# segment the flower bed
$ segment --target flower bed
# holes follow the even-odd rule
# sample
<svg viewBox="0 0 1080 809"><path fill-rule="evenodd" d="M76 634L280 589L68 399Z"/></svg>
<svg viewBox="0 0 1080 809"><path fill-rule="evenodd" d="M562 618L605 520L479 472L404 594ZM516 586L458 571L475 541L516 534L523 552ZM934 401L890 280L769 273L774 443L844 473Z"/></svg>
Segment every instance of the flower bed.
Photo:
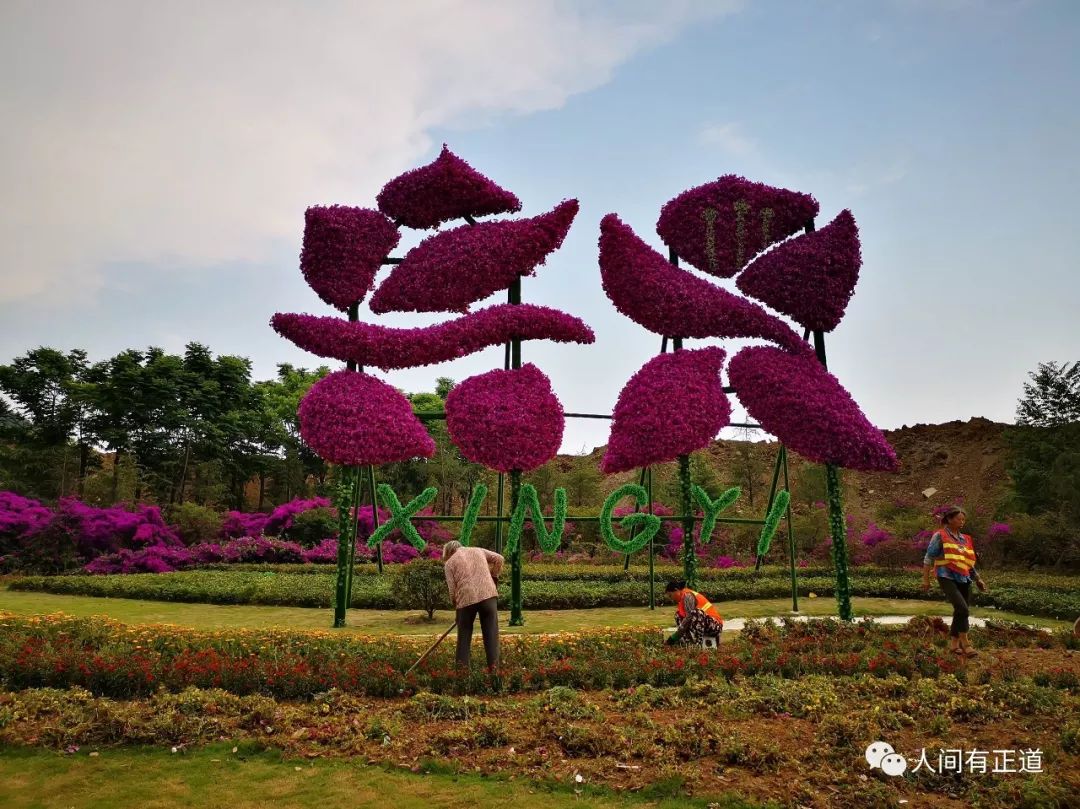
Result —
<svg viewBox="0 0 1080 809"><path fill-rule="evenodd" d="M238 630L203 632L167 626L130 626L98 618L78 619L60 615L27 618L4 615L0 620L0 682L8 689L80 686L100 695L124 697L149 695L160 688L176 691L190 686L223 688L233 694L264 694L282 698L307 698L335 687L347 693L386 697L424 690L440 693L475 692L489 687L484 674L460 678L452 666L452 649L442 648L426 664L406 678L404 673L430 641L426 638L370 637L320 632ZM737 638L725 642L721 653L699 654L665 646L657 630L609 630L551 636L511 636L503 639L501 676L507 692L532 691L559 685L582 689L623 688L644 683L656 686L680 685L689 679L744 674L774 674L792 678L811 674L933 676L956 671L961 664L917 631L906 632L868 624L843 625L833 620L809 624L789 623L776 628L752 624ZM996 643L1028 645L1027 636L997 638ZM1064 635L1046 641L1062 647ZM982 642L995 642L993 633L987 633Z"/></svg>

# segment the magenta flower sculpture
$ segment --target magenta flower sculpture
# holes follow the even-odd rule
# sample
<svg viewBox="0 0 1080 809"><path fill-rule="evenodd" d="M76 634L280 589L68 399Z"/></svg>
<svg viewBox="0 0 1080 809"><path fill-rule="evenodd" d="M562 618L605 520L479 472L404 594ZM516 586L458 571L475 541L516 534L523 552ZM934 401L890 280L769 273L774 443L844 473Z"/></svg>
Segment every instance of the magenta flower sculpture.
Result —
<svg viewBox="0 0 1080 809"><path fill-rule="evenodd" d="M642 240L614 214L608 214L601 222L600 265L603 288L618 310L631 319L653 332L671 337L701 338L714 337L756 337L771 340L792 351L805 352L808 345L789 326L757 304L731 293L676 267Z"/></svg>
<svg viewBox="0 0 1080 809"><path fill-rule="evenodd" d="M533 364L525 364L520 369L508 370L498 369L467 379L451 390L446 400L447 425L451 439L468 460L502 472L517 470L527 471L541 466L556 455L561 443L564 426L563 407L553 392L548 377Z"/></svg>
<svg viewBox="0 0 1080 809"><path fill-rule="evenodd" d="M401 393L389 385L369 375L347 370L332 373L315 383L301 402L298 412L302 439L322 458L332 463L355 466L396 462L434 455L436 445L415 415L409 402Z"/></svg>
<svg viewBox="0 0 1080 809"><path fill-rule="evenodd" d="M730 419L730 405L719 376L726 353L720 348L710 347L696 350L685 350L654 357L633 375L621 391L615 408L607 450L601 462L601 471L609 474L669 461L707 446ZM678 390L679 407L671 408L671 396Z"/></svg>
<svg viewBox="0 0 1080 809"><path fill-rule="evenodd" d="M303 349L320 356L388 370L416 367L444 362L474 353L487 347L504 343L512 338L552 340L556 342L591 344L596 339L593 331L579 318L552 308L527 304L498 304L457 319L431 326L414 328L394 328L359 322L352 323L336 317L278 313L271 320L271 325L279 334Z"/></svg>
<svg viewBox="0 0 1080 809"><path fill-rule="evenodd" d="M370 305L372 311L378 314L394 311L436 312L440 311L465 312L471 304L511 285L516 278L533 273L549 254L560 247L578 211L578 200L570 200L539 216L520 220L486 222L475 225L466 225L431 236L412 249L375 292Z"/></svg>
<svg viewBox="0 0 1080 809"><path fill-rule="evenodd" d="M806 328L826 332L833 330L842 319L858 279L861 260L858 228L850 211L844 210L826 227L790 240L756 259L738 278L736 283L740 290L791 317Z"/></svg>
<svg viewBox="0 0 1080 809"><path fill-rule="evenodd" d="M408 171L387 183L377 197L378 209L398 223L412 228L423 229L434 228L444 222L468 216L479 216L520 211L521 204L517 197L475 170L466 162L452 153L444 144L441 154L429 165Z"/></svg>
<svg viewBox="0 0 1080 809"><path fill-rule="evenodd" d="M879 430L870 423L847 391L821 364L813 355L796 355L770 347L748 347L739 352L729 363L729 379L740 401L763 428L789 447L811 461L866 471L891 471L897 468L897 455Z"/></svg>
<svg viewBox="0 0 1080 809"><path fill-rule="evenodd" d="M657 232L663 241L692 266L719 277L730 277L741 271L748 261L765 248L792 235L812 221L819 211L818 203L812 196L756 183L734 175L726 175L713 182L686 191L664 204L657 225Z"/></svg>
<svg viewBox="0 0 1080 809"><path fill-rule="evenodd" d="M362 300L373 285L374 278L383 260L398 245L400 233L393 223L378 211L337 205L326 207L318 206L307 208L300 269L308 283L324 302L342 311Z"/></svg>

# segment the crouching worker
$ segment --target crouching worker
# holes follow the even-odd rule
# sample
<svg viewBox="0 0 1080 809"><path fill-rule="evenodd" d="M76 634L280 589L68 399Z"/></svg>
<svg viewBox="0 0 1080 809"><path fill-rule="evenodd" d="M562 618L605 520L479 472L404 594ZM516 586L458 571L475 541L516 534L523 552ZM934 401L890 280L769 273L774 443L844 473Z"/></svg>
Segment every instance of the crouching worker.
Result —
<svg viewBox="0 0 1080 809"><path fill-rule="evenodd" d="M496 671L499 663L499 640L496 583L505 561L501 555L479 547L465 547L456 541L450 541L443 546L444 570L451 601L456 611L457 625L456 663L460 667L468 667L470 662L472 633L475 619L479 614L482 636L489 670Z"/></svg>
<svg viewBox="0 0 1080 809"><path fill-rule="evenodd" d="M664 591L677 606L676 620L677 631L665 642L670 645L681 644L701 644L704 638L714 638L718 644L723 627L723 618L706 596L687 587L683 580L670 581Z"/></svg>

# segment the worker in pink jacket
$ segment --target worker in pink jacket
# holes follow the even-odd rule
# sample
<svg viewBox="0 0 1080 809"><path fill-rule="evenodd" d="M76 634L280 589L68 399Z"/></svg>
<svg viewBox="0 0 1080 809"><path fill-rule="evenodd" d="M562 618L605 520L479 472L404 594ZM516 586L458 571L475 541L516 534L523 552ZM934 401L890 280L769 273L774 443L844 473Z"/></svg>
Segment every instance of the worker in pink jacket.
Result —
<svg viewBox="0 0 1080 809"><path fill-rule="evenodd" d="M469 667L474 619L479 615L488 668L491 672L497 670L499 662L499 640L496 584L505 560L501 555L479 547L466 547L454 540L443 546L444 569L451 601L456 611L457 623L457 638L456 661L458 666Z"/></svg>

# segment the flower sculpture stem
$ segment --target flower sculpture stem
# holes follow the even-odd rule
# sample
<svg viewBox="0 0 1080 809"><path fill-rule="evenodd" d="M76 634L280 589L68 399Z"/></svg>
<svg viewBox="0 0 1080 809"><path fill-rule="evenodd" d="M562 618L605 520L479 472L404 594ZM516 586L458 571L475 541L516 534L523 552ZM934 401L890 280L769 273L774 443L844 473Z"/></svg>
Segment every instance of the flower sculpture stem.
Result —
<svg viewBox="0 0 1080 809"><path fill-rule="evenodd" d="M655 552L655 542L650 539L649 546L649 581L650 585L649 594L649 602L650 610L655 610L656 606L655 599L655 572L654 568ZM652 472L651 466L648 467L647 484L647 498L649 505L649 514L653 514Z"/></svg>
<svg viewBox="0 0 1080 809"><path fill-rule="evenodd" d="M786 519L789 544L789 553L792 595L792 612L798 612L798 601L796 559L796 545L792 525L790 500L786 509ZM783 473L785 490L790 491L788 476L788 464L786 448L781 444L780 452L783 458Z"/></svg>
<svg viewBox="0 0 1080 809"><path fill-rule="evenodd" d="M513 626L523 626L521 583L521 543L518 542L511 555L511 614L509 624ZM511 489L510 514L516 511L520 494L521 470L515 469L510 471ZM511 368L516 370L521 368L521 342L519 338L513 338L510 345ZM518 276L508 289L508 303L515 305L521 304L521 280Z"/></svg>
<svg viewBox="0 0 1080 809"><path fill-rule="evenodd" d="M834 464L825 464L826 480L829 509L829 520L832 543L832 552L836 575L836 593L840 620L853 621L853 616L850 597L850 586L845 526L838 467ZM822 365L827 367L823 331L814 331L813 336L815 352Z"/></svg>
<svg viewBox="0 0 1080 809"><path fill-rule="evenodd" d="M350 506L342 513L339 506L339 514L343 517L340 521L338 542L337 575L335 593L335 611L333 627L337 628L344 627L346 610L351 599L352 578L361 487L361 475L358 467L346 467L343 471L343 484L348 490L341 499ZM358 322L359 312L359 302L354 302L348 309L349 322ZM356 371L356 363L348 362L346 368L350 371ZM373 513L378 512L373 499Z"/></svg>
<svg viewBox="0 0 1080 809"><path fill-rule="evenodd" d="M645 482L649 467L645 467L641 469L638 484L639 486L643 486ZM624 560L624 571L628 571L631 557L631 554L627 553ZM640 509L640 504L636 504L634 510L636 514ZM634 533L636 533L636 527L632 529L630 538L633 539ZM651 514L651 497L649 503Z"/></svg>

